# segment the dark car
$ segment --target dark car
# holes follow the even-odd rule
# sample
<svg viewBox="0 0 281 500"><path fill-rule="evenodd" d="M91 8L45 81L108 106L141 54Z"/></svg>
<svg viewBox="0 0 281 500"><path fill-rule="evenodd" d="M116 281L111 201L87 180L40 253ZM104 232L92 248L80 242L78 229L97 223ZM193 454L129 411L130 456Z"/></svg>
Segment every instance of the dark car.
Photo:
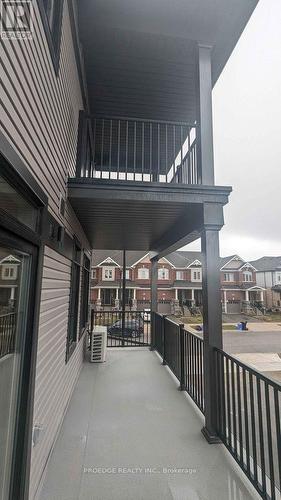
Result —
<svg viewBox="0 0 281 500"><path fill-rule="evenodd" d="M127 337L138 337L142 335L144 330L143 325L143 321L140 317L140 319L127 319L125 320L124 329L124 336ZM108 335L115 336L121 336L122 334L122 321L118 320L107 328Z"/></svg>

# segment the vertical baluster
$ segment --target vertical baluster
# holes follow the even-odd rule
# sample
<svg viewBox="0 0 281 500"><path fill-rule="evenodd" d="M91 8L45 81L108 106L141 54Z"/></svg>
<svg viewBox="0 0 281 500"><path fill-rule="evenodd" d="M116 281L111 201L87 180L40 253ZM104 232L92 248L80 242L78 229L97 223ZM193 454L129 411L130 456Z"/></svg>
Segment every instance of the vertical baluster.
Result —
<svg viewBox="0 0 281 500"><path fill-rule="evenodd" d="M152 123L150 123L150 177L151 181L153 181L153 177L152 164Z"/></svg>
<svg viewBox="0 0 281 500"><path fill-rule="evenodd" d="M238 422L239 443L239 455L240 461L243 461L243 441L242 422L242 418L241 397L241 388L240 371L240 367L237 363L236 370L236 376L237 396L237 402Z"/></svg>
<svg viewBox="0 0 281 500"><path fill-rule="evenodd" d="M254 470L254 480L257 481L257 462L256 441L256 435L255 414L255 405L254 401L253 382L253 375L250 371L249 375L249 379L250 399L251 421L252 443L252 454Z"/></svg>
<svg viewBox="0 0 281 500"><path fill-rule="evenodd" d="M168 127L166 123L165 128L165 161L166 179L166 184L168 181Z"/></svg>
<svg viewBox="0 0 281 500"><path fill-rule="evenodd" d="M230 386L229 367L229 360L230 359L226 358L226 381L227 389L226 387L227 405L227 416L228 434L227 432L228 438L228 443L231 448L232 446L232 424L231 420L230 391Z"/></svg>
<svg viewBox="0 0 281 500"><path fill-rule="evenodd" d="M231 384L232 400L232 404L233 424L233 433L234 447L233 445L235 457L236 456L237 458L237 424L236 417L237 419L236 412L236 402L235 381L235 369L236 365L235 365L233 360L231 360Z"/></svg>
<svg viewBox="0 0 281 500"><path fill-rule="evenodd" d="M112 118L110 121L110 136L109 141L110 139L109 150L109 179L111 178L111 174L112 158Z"/></svg>
<svg viewBox="0 0 281 500"><path fill-rule="evenodd" d="M273 454L272 433L271 410L270 406L269 391L269 385L266 381L265 384L265 393L266 413L267 435L268 453L269 469L270 473L270 477L271 497L270 495L271 500L275 500L276 499L275 490L274 471Z"/></svg>
<svg viewBox="0 0 281 500"><path fill-rule="evenodd" d="M244 411L244 419L245 435L246 453L246 457L247 473L250 474L250 461L249 440L249 435L248 414L248 400L246 380L246 371L244 367L242 368L243 384L243 391Z"/></svg>
<svg viewBox="0 0 281 500"><path fill-rule="evenodd" d="M180 165L181 179L181 183L183 183L183 128L181 124L180 129L180 140L181 144L180 151Z"/></svg>
<svg viewBox="0 0 281 500"><path fill-rule="evenodd" d="M92 161L93 161L91 172L91 178L95 177L95 164L96 146L96 119L94 119L93 137L93 157Z"/></svg>
<svg viewBox="0 0 281 500"><path fill-rule="evenodd" d="M118 129L117 146L117 178L119 181L120 171L120 120L118 120Z"/></svg>
<svg viewBox="0 0 281 500"><path fill-rule="evenodd" d="M129 127L129 123L127 119L126 124L126 151L125 164L126 168L125 173L125 178L127 181L128 173L128 139Z"/></svg>
<svg viewBox="0 0 281 500"><path fill-rule="evenodd" d="M142 124L142 181L144 181L144 126L145 126L143 121Z"/></svg>
<svg viewBox="0 0 281 500"><path fill-rule="evenodd" d="M134 177L133 177L135 182L136 170L136 137L137 129L136 131L137 124L138 123L134 122Z"/></svg>
<svg viewBox="0 0 281 500"><path fill-rule="evenodd" d="M261 484L262 488L262 493L266 494L266 481L265 466L264 443L264 436L263 415L263 411L261 399L261 389L260 380L258 376L257 378L257 397L258 409L259 431L259 437L260 459L261 476L262 482Z"/></svg>
<svg viewBox="0 0 281 500"><path fill-rule="evenodd" d="M158 168L157 166L158 174L157 181L160 182L160 124L158 123L157 131L157 135L158 151Z"/></svg>
<svg viewBox="0 0 281 500"><path fill-rule="evenodd" d="M175 175L176 173L176 163L175 165L176 159L176 129L174 124L173 126L173 154L174 158L173 163L173 178L175 183L176 181Z"/></svg>
<svg viewBox="0 0 281 500"><path fill-rule="evenodd" d="M103 170L102 172L103 167L103 163L104 147L104 119L102 119L102 129L101 146L101 177L103 177Z"/></svg>

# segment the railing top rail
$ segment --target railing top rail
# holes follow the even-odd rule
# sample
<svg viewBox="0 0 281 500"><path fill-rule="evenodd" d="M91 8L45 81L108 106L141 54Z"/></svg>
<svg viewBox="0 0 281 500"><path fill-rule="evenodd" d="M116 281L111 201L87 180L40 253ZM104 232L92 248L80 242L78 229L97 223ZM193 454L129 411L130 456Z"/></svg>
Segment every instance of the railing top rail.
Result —
<svg viewBox="0 0 281 500"><path fill-rule="evenodd" d="M194 337L195 337L199 340L203 342L203 338L201 336L194 332L192 332L186 328L184 328L185 333L187 333Z"/></svg>
<svg viewBox="0 0 281 500"><path fill-rule="evenodd" d="M219 352L221 354L225 357L237 364L242 368L246 369L249 372L256 376L260 379L269 384L278 390L281 390L281 384L269 377L264 375L260 372L251 367L251 366L244 363L234 356L227 353L221 349L215 347L215 351Z"/></svg>
<svg viewBox="0 0 281 500"><path fill-rule="evenodd" d="M94 120L95 119L113 120L120 121L128 121L144 123L160 124L167 125L187 127L191 128L195 128L196 127L196 123L183 122L179 121L169 121L150 119L146 119L134 117L116 116L105 115L105 116L96 114L98 115L91 115L88 117Z"/></svg>

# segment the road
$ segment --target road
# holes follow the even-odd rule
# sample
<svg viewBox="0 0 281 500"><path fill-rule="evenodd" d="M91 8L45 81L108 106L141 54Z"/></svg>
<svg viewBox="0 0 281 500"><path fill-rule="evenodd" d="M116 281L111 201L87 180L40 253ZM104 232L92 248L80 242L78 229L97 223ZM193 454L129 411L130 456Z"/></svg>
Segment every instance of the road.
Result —
<svg viewBox="0 0 281 500"><path fill-rule="evenodd" d="M246 353L281 353L281 327L279 331L257 331L253 332L247 331L228 331L224 332L223 337L223 347L225 351L231 354Z"/></svg>

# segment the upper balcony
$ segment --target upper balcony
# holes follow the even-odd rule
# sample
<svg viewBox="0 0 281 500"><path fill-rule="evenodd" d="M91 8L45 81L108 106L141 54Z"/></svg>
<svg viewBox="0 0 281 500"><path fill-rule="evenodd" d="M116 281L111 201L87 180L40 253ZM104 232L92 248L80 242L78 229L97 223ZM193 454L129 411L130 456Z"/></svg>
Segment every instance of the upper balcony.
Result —
<svg viewBox="0 0 281 500"><path fill-rule="evenodd" d="M221 226L223 222L221 209L228 201L229 187L215 187L212 123L212 90L258 0L238 1L217 0L215 6L205 0L190 0L174 2L163 0L132 2L125 0L110 0L106 2L81 0L79 4L79 32L83 49L85 68L84 83L86 89L84 106L85 112L81 113L77 167L69 181L69 199L91 243L94 248L148 250L160 255L164 251L171 251L199 237L201 229L206 223Z"/></svg>

